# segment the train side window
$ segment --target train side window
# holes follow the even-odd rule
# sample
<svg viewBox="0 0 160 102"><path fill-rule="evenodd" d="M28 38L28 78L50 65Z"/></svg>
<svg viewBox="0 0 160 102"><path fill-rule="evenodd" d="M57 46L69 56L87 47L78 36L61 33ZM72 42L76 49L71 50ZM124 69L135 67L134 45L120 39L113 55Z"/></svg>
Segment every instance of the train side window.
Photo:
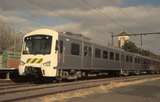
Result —
<svg viewBox="0 0 160 102"><path fill-rule="evenodd" d="M106 59L108 58L108 52L107 51L103 51L103 58Z"/></svg>
<svg viewBox="0 0 160 102"><path fill-rule="evenodd" d="M63 42L64 41L60 40L59 45L60 49L60 53L63 53Z"/></svg>
<svg viewBox="0 0 160 102"><path fill-rule="evenodd" d="M130 57L130 61L132 64L133 60L132 56L130 56Z"/></svg>
<svg viewBox="0 0 160 102"><path fill-rule="evenodd" d="M92 51L91 47L85 46L84 47L84 56L91 56L92 55Z"/></svg>
<svg viewBox="0 0 160 102"><path fill-rule="evenodd" d="M119 55L120 54L116 53L116 61L119 61Z"/></svg>
<svg viewBox="0 0 160 102"><path fill-rule="evenodd" d="M90 47L87 49L89 50L88 54L91 58L92 54L92 48Z"/></svg>
<svg viewBox="0 0 160 102"><path fill-rule="evenodd" d="M134 60L134 63L137 63L137 58L135 56Z"/></svg>
<svg viewBox="0 0 160 102"><path fill-rule="evenodd" d="M124 59L124 55L121 55L121 61L124 62L125 58Z"/></svg>
<svg viewBox="0 0 160 102"><path fill-rule="evenodd" d="M101 50L97 48L95 50L95 57L97 58L101 58Z"/></svg>
<svg viewBox="0 0 160 102"><path fill-rule="evenodd" d="M126 62L129 62L129 56L127 54L126 58Z"/></svg>
<svg viewBox="0 0 160 102"><path fill-rule="evenodd" d="M143 57L142 61L142 64L145 64L145 59Z"/></svg>
<svg viewBox="0 0 160 102"><path fill-rule="evenodd" d="M80 45L75 43L71 43L71 54L74 55L80 55Z"/></svg>
<svg viewBox="0 0 160 102"><path fill-rule="evenodd" d="M137 63L140 64L140 58L138 57Z"/></svg>
<svg viewBox="0 0 160 102"><path fill-rule="evenodd" d="M110 52L110 60L114 60L114 53L112 52Z"/></svg>
<svg viewBox="0 0 160 102"><path fill-rule="evenodd" d="M88 47L86 46L84 46L84 56L87 56L88 54Z"/></svg>

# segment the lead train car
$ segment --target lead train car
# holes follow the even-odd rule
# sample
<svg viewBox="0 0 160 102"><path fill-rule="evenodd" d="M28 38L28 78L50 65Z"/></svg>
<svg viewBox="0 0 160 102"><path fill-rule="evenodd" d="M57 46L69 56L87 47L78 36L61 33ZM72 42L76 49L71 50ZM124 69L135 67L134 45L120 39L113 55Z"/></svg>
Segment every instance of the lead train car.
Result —
<svg viewBox="0 0 160 102"><path fill-rule="evenodd" d="M160 68L160 61L147 57L142 56L137 54L126 52L120 49L112 48L101 46L91 42L90 39L89 39L85 37L80 34L73 34L69 32L61 32L59 33L53 30L45 29L39 29L25 35L23 41L22 51L21 56L21 62L19 66L19 74L22 76L27 76L29 75L39 77L39 76L43 77L62 78L66 79L73 78L79 78L87 76L89 74L101 74L105 73L112 74L128 74L126 75L133 73L133 74L137 74L145 72L158 72L160 71L159 66Z"/></svg>

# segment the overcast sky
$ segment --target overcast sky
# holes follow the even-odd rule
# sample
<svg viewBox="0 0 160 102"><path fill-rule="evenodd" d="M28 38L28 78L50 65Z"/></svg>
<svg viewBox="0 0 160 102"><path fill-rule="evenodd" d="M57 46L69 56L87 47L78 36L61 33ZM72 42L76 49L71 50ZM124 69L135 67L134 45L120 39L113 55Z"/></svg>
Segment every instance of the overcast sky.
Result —
<svg viewBox="0 0 160 102"><path fill-rule="evenodd" d="M112 31L115 35L121 32L121 31L125 31L129 33L150 32L156 32L160 31L160 0L0 0L0 19L1 19L11 24L17 31L28 32L40 28L49 28L54 29L58 31L69 31L77 33L81 33L89 37L98 43L103 44L101 45L106 45L110 42L111 38L110 39L110 34ZM144 48L155 52L159 54L160 52L160 35L150 36L143 36L143 46ZM130 39L138 45L139 45L140 41L139 42L139 37L133 37Z"/></svg>

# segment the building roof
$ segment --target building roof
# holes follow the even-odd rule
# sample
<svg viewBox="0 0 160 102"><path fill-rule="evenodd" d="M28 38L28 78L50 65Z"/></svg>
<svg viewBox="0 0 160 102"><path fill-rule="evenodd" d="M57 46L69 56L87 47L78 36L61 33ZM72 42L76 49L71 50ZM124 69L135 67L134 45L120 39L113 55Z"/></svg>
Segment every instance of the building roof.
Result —
<svg viewBox="0 0 160 102"><path fill-rule="evenodd" d="M122 36L127 36L129 34L124 31L120 33L117 35Z"/></svg>

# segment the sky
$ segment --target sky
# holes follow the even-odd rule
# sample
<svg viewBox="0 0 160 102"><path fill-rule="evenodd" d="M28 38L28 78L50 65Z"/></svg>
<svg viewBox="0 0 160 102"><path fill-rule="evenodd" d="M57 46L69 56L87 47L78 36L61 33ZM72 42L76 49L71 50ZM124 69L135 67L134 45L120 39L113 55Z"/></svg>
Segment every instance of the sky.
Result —
<svg viewBox="0 0 160 102"><path fill-rule="evenodd" d="M76 33L81 33L86 36L91 38L95 42L102 45L107 46L111 43L111 33L117 34L123 31L130 33L153 32L160 32L160 23L159 19L160 15L159 10L160 12L160 0L0 0L0 19L12 25L17 31L22 32L29 32L36 29L43 28L47 28L52 29L58 31L68 31ZM160 54L160 35L149 35L143 37L143 48L154 52ZM131 37L131 41L133 41L138 47L140 44L140 37Z"/></svg>

